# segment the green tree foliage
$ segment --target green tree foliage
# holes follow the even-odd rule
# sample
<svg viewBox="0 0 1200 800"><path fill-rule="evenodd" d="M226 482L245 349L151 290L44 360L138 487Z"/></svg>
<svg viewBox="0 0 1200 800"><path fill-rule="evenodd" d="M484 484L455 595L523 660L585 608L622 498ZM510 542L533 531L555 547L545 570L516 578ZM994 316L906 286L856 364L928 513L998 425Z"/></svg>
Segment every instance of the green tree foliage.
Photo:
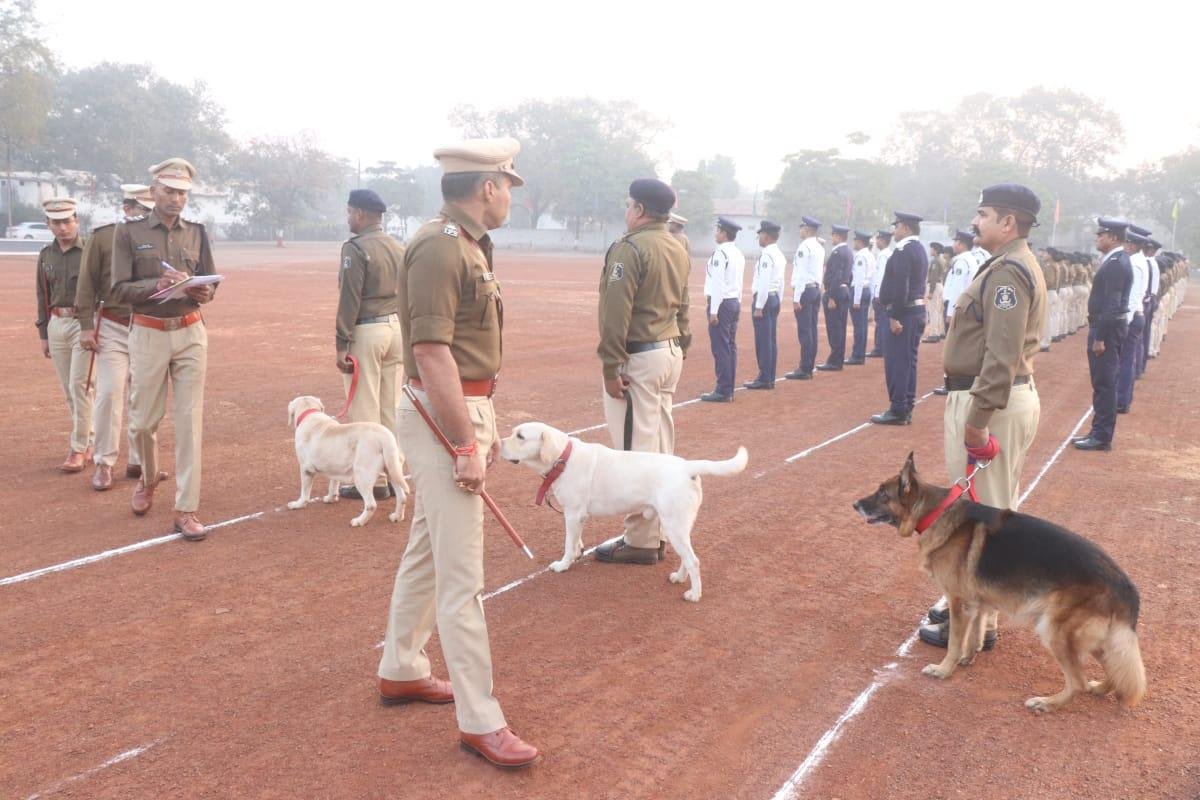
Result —
<svg viewBox="0 0 1200 800"><path fill-rule="evenodd" d="M601 102L591 98L565 98L553 100L527 100L515 106L485 112L470 106L459 107L451 116L451 122L462 128L466 136L515 136L523 145L515 165L527 182L514 199L527 210L523 220L514 215L514 223L534 227L542 213L549 212L573 224L575 228L621 219L628 185L633 178L654 175L654 164L645 149L661 123L630 102Z"/></svg>
<svg viewBox="0 0 1200 800"><path fill-rule="evenodd" d="M740 187L736 179L736 168L734 158L719 154L699 162L697 171L710 177L712 181L712 197L722 199L736 198L740 192Z"/></svg>
<svg viewBox="0 0 1200 800"><path fill-rule="evenodd" d="M716 180L710 175L697 168L697 170L680 170L675 172L670 182L677 194L677 202L676 211L688 220L687 231L698 236L705 232L711 232L715 223L713 196Z"/></svg>
<svg viewBox="0 0 1200 800"><path fill-rule="evenodd" d="M318 225L337 229L344 210L346 178L350 171L348 165L317 147L308 136L294 138L268 138L251 140L246 147L235 152L230 160L229 171L235 177L230 184L229 210L239 216L255 235L273 237L278 230L283 230L286 237L292 238L299 227L310 229Z"/></svg>
<svg viewBox="0 0 1200 800"><path fill-rule="evenodd" d="M836 149L818 151L806 150L787 156L785 169L778 184L767 196L767 214L774 220L785 226L798 225L801 215L814 216L826 223L846 224L857 227L880 227L891 220L894 170L886 164L862 159L842 159Z"/></svg>
<svg viewBox="0 0 1200 800"><path fill-rule="evenodd" d="M395 162L383 161L365 171L367 180L367 187L377 192L388 206L389 213L393 213L403 217L420 214L424 204L424 190L413 170L400 167Z"/></svg>
<svg viewBox="0 0 1200 800"><path fill-rule="evenodd" d="M0 4L0 145L3 149L8 196L3 199L10 225L12 221L13 206L11 173L14 155L30 150L37 144L53 95L53 81L56 65L53 56L40 38L32 0L3 0Z"/></svg>

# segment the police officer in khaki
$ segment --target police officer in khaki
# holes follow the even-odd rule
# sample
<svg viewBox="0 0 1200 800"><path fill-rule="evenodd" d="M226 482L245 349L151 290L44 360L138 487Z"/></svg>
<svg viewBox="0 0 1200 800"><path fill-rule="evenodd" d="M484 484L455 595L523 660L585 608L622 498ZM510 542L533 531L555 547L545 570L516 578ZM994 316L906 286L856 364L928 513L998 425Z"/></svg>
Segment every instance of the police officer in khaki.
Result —
<svg viewBox="0 0 1200 800"><path fill-rule="evenodd" d="M974 483L981 503L998 508L1016 509L1019 497L1019 480L1027 451L1035 439L1040 415L1040 401L1033 378L1035 357L1039 353L1046 323L1047 291L1042 271L1027 240L1040 208L1040 201L1028 187L1006 182L983 189L972 225L982 247L992 254L959 299L944 346L943 360L948 392L944 415L945 464L951 480L965 475L968 463L967 447L984 447L992 434L1000 443L999 455L975 474ZM948 645L948 615L944 598L928 612L933 624L920 628L920 639L943 648ZM996 615L993 611L988 618L983 648L991 650L996 640Z"/></svg>
<svg viewBox="0 0 1200 800"><path fill-rule="evenodd" d="M688 219L677 213L671 212L668 218L668 230L670 234L682 244L686 252L690 254L690 242L685 232L685 229Z"/></svg>
<svg viewBox="0 0 1200 800"><path fill-rule="evenodd" d="M131 374L130 427L144 470L131 499L133 513L144 516L151 508L156 487L167 474L158 469L157 429L166 411L168 382L172 389L176 460L175 531L191 542L202 540L207 533L197 516L200 501L203 398L207 359L207 334L199 306L214 299L214 284L187 287L183 298L160 302L150 297L194 275L215 275L211 246L204 225L181 218L197 170L185 160L176 156L151 168L154 209L143 218L117 226L114 236L111 298L132 308L128 342Z"/></svg>
<svg viewBox="0 0 1200 800"><path fill-rule="evenodd" d="M128 338L131 309L111 296L111 268L113 244L117 223L110 223L94 229L84 248L75 304L79 311L80 336L81 346L92 352L95 393L95 432L93 488L98 491L108 490L113 484L112 471L118 457L126 391L129 374ZM122 210L125 221L140 219L153 209L153 200L149 186L138 184L122 184ZM131 430L128 435L126 478L141 478L141 462Z"/></svg>
<svg viewBox="0 0 1200 800"><path fill-rule="evenodd" d="M336 366L343 373L346 391L350 392L354 369L350 356L357 361L359 372L357 386L348 411L350 422L372 422L380 424L396 434L395 410L397 405L403 356L397 296L400 267L405 249L382 229L382 219L387 207L377 193L366 188L350 191L347 207L347 223L353 236L342 245L339 275L339 300L336 319ZM386 499L391 490L382 474L373 489L377 500ZM341 497L361 500L357 488L351 485L340 488Z"/></svg>
<svg viewBox="0 0 1200 800"><path fill-rule="evenodd" d="M92 395L88 387L89 353L80 346L80 325L75 304L75 296L85 241L80 235L75 200L70 198L52 198L42 203L47 225L56 238L40 250L37 261L36 284L37 308L37 326L43 356L52 359L65 397L72 422L69 453L60 468L63 472L74 473L82 471L92 452Z"/></svg>
<svg viewBox="0 0 1200 800"><path fill-rule="evenodd" d="M510 730L494 693L490 649L482 602L484 584L482 491L486 470L498 455L499 441L491 398L501 364L503 310L488 230L500 227L508 217L512 188L524 184L512 162L520 146L513 138L469 140L434 152L443 169L442 192L445 202L439 216L422 226L409 242L399 275L399 316L405 351L405 372L416 395L457 450L451 458L405 395L397 412L399 436L415 486L416 497L408 543L395 580L378 677L383 704L410 702L455 703L461 746L502 767L524 767L536 761L539 752ZM436 622L450 681L433 678L425 647Z"/></svg>
<svg viewBox="0 0 1200 800"><path fill-rule="evenodd" d="M672 454L674 445L673 400L691 335L688 324L688 278L691 260L681 244L666 231L666 222L677 197L671 187L657 179L643 178L631 183L625 211L627 233L608 248L599 288L599 356L602 363L604 412L614 448ZM648 520L640 513L626 516L623 537L600 546L594 553L598 561L612 563L654 564L662 558L664 538L657 518Z"/></svg>

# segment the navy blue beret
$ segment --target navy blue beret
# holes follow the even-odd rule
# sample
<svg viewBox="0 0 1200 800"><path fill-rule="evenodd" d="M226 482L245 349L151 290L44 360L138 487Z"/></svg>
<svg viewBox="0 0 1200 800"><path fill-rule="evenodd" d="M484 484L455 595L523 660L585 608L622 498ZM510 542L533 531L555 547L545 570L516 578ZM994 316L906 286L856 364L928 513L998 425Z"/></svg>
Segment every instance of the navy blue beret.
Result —
<svg viewBox="0 0 1200 800"><path fill-rule="evenodd" d="M381 198L375 191L368 189L355 189L350 192L347 203L350 207L373 213L382 214L386 212L386 206Z"/></svg>
<svg viewBox="0 0 1200 800"><path fill-rule="evenodd" d="M868 242L871 240L872 236L869 232L858 230L854 230L854 238L859 241Z"/></svg>
<svg viewBox="0 0 1200 800"><path fill-rule="evenodd" d="M1120 219L1100 217L1097 221L1098 227L1098 233L1103 233L1105 232L1114 234L1120 237L1124 236L1126 230L1129 226L1128 222Z"/></svg>
<svg viewBox="0 0 1200 800"><path fill-rule="evenodd" d="M848 226L836 225L831 225L831 229L833 233L845 235L849 233L850 229Z"/></svg>
<svg viewBox="0 0 1200 800"><path fill-rule="evenodd" d="M1132 223L1130 223L1127 229L1144 237L1148 237L1151 232L1145 228Z"/></svg>
<svg viewBox="0 0 1200 800"><path fill-rule="evenodd" d="M651 214L659 216L667 216L676 203L676 194L670 186L662 181L654 178L641 178L633 181L629 188L629 196L644 207Z"/></svg>
<svg viewBox="0 0 1200 800"><path fill-rule="evenodd" d="M978 205L991 207L1008 208L1024 211L1036 218L1042 204L1033 191L1027 187L1016 183L1001 183L984 188L981 192Z"/></svg>
<svg viewBox="0 0 1200 800"><path fill-rule="evenodd" d="M765 233L772 236L778 236L781 230L781 226L773 222L764 219L760 224L758 231L758 233Z"/></svg>
<svg viewBox="0 0 1200 800"><path fill-rule="evenodd" d="M876 233L876 237L883 238L886 240L891 240L893 235L891 231L885 230L878 230Z"/></svg>
<svg viewBox="0 0 1200 800"><path fill-rule="evenodd" d="M958 229L955 234L955 239L963 242L969 245L972 245L974 241L974 233L971 231L963 229Z"/></svg>
<svg viewBox="0 0 1200 800"><path fill-rule="evenodd" d="M732 236L736 236L737 232L741 230L742 226L724 217L718 217L716 224L716 226Z"/></svg>
<svg viewBox="0 0 1200 800"><path fill-rule="evenodd" d="M803 226L807 226L815 228L820 228L822 224L821 221L813 217L807 216L801 216L801 223Z"/></svg>
<svg viewBox="0 0 1200 800"><path fill-rule="evenodd" d="M1132 225L1126 230L1125 237L1125 241L1139 246L1143 246L1150 242L1148 238L1134 231Z"/></svg>
<svg viewBox="0 0 1200 800"><path fill-rule="evenodd" d="M894 213L894 222L900 222L909 225L910 227L923 221L923 217L908 212L896 211Z"/></svg>

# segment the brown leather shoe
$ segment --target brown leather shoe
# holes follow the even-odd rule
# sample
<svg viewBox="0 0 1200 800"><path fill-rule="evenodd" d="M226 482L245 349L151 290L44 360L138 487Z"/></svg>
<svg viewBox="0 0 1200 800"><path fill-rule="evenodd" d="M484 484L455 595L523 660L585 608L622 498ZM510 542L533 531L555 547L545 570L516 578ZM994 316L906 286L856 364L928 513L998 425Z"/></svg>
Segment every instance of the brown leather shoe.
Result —
<svg viewBox="0 0 1200 800"><path fill-rule="evenodd" d="M142 475L142 469L140 465L132 464L128 464L125 471L125 477L131 479L139 479Z"/></svg>
<svg viewBox="0 0 1200 800"><path fill-rule="evenodd" d="M61 471L68 473L77 473L83 471L88 460L91 454L91 448L87 448L84 452L70 451L68 456L60 467Z"/></svg>
<svg viewBox="0 0 1200 800"><path fill-rule="evenodd" d="M478 755L496 766L511 769L526 767L538 760L539 754L536 748L520 739L510 728L506 727L486 734L471 734L460 732L460 746L465 750Z"/></svg>
<svg viewBox="0 0 1200 800"><path fill-rule="evenodd" d="M147 487L143 478L139 478L134 491L131 501L131 507L134 514L140 516L144 515L152 508L154 491L157 485ZM166 479L167 473L160 471L158 475L159 482Z"/></svg>
<svg viewBox="0 0 1200 800"><path fill-rule="evenodd" d="M206 538L206 530L204 526L198 519L194 512L182 512L176 511L174 522L174 528L175 532L182 534L184 539L190 541L200 541Z"/></svg>
<svg viewBox="0 0 1200 800"><path fill-rule="evenodd" d="M110 489L113 483L112 472L112 467L103 464L96 465L96 469L91 481L92 488L98 491L104 491Z"/></svg>
<svg viewBox="0 0 1200 800"><path fill-rule="evenodd" d="M434 704L445 704L454 702L454 698L450 681L428 677L419 680L395 681L379 678L380 704L386 706L391 706L416 702L422 702Z"/></svg>

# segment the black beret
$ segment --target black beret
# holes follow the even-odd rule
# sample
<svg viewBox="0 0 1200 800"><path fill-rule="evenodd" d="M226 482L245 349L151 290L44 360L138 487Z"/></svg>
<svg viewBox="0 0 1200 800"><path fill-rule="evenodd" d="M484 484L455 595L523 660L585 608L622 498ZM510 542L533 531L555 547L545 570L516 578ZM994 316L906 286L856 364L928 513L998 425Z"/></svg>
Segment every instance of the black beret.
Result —
<svg viewBox="0 0 1200 800"><path fill-rule="evenodd" d="M1027 212L1035 218L1040 211L1041 203L1032 190L1025 186L1014 183L1001 183L984 188L981 192L978 205L983 206L1009 208Z"/></svg>
<svg viewBox="0 0 1200 800"><path fill-rule="evenodd" d="M380 197L375 191L368 189L355 189L350 192L347 204L351 207L373 213L382 214L386 212L386 206Z"/></svg>
<svg viewBox="0 0 1200 800"><path fill-rule="evenodd" d="M868 242L871 240L872 236L869 232L858 230L854 230L854 238L859 241Z"/></svg>
<svg viewBox="0 0 1200 800"><path fill-rule="evenodd" d="M718 217L716 224L716 226L732 236L736 236L737 232L741 230L742 226L724 217Z"/></svg>
<svg viewBox="0 0 1200 800"><path fill-rule="evenodd" d="M1097 221L1098 227L1098 233L1111 233L1119 237L1123 237L1127 228L1129 227L1129 222L1119 219L1099 217Z"/></svg>
<svg viewBox="0 0 1200 800"><path fill-rule="evenodd" d="M974 233L971 231L963 229L957 229L955 235L955 239L970 245L974 244Z"/></svg>
<svg viewBox="0 0 1200 800"><path fill-rule="evenodd" d="M831 225L831 229L833 233L845 235L849 233L850 229L848 226L838 225Z"/></svg>
<svg viewBox="0 0 1200 800"><path fill-rule="evenodd" d="M635 201L641 204L650 214L658 216L667 216L676 203L676 194L670 186L662 181L654 178L641 178L633 181L629 188L629 196Z"/></svg>
<svg viewBox="0 0 1200 800"><path fill-rule="evenodd" d="M778 236L781 230L781 226L773 222L766 220L762 220L757 233L765 233L772 236Z"/></svg>

